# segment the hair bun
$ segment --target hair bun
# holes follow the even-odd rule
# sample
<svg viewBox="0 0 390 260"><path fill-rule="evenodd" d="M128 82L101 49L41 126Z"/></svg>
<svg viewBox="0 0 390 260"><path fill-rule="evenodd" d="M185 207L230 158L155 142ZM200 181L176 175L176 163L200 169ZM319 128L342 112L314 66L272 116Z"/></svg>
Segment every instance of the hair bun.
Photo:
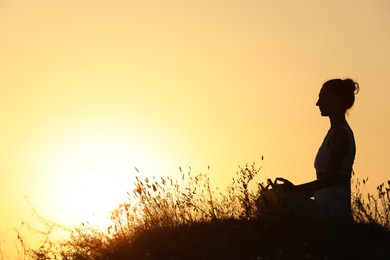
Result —
<svg viewBox="0 0 390 260"><path fill-rule="evenodd" d="M346 110L345 111L352 107L354 103L355 99L355 95L359 92L360 88L358 83L353 80L349 78L342 79L338 78L334 79L329 80L323 84L323 87L327 89L333 96L340 95L342 99L342 108Z"/></svg>
<svg viewBox="0 0 390 260"><path fill-rule="evenodd" d="M359 93L360 89L360 87L358 83L356 82L354 82L354 94L355 94Z"/></svg>
<svg viewBox="0 0 390 260"><path fill-rule="evenodd" d="M353 80L349 78L347 78L343 80L343 84L347 91L348 89L348 92L353 92L351 93L357 94L359 92L360 88L358 83Z"/></svg>

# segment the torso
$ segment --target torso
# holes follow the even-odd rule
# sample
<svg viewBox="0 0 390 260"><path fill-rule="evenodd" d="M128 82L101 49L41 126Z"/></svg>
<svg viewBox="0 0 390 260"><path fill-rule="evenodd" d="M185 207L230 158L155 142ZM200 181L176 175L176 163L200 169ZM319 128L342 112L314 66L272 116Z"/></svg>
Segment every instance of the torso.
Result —
<svg viewBox="0 0 390 260"><path fill-rule="evenodd" d="M327 167L328 163L329 151L329 142L333 132L335 128L341 127L345 129L348 135L348 148L346 153L344 156L338 175L346 176L350 178L352 174L352 169L354 161L356 150L355 142L353 133L351 129L348 124L344 125L339 125L334 127L330 129L325 137L323 142L318 151L316 156L314 165L316 170L317 175L317 179L320 179L324 177L327 171L326 167Z"/></svg>
<svg viewBox="0 0 390 260"><path fill-rule="evenodd" d="M348 148L345 154L344 154L340 169L335 178L332 185L329 187L316 191L314 196L315 200L323 211L324 212L324 216L330 220L348 222L353 222L351 207L351 201L350 182L356 150L354 136L351 128L347 125L339 125L331 129L330 129L325 137L323 142L318 151L315 161L315 167L317 176L317 180L325 177L326 176L329 153L329 142L333 132L337 127L341 127L345 129L348 135Z"/></svg>

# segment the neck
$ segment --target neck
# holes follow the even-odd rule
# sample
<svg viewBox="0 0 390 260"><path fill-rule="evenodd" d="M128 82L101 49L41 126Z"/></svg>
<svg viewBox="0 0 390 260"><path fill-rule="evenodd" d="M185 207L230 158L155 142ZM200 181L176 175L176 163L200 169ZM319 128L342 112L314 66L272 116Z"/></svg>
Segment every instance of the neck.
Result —
<svg viewBox="0 0 390 260"><path fill-rule="evenodd" d="M337 114L330 116L329 117L331 125L331 128L335 127L333 126L342 125L346 125L347 123L345 116L345 113L337 113Z"/></svg>

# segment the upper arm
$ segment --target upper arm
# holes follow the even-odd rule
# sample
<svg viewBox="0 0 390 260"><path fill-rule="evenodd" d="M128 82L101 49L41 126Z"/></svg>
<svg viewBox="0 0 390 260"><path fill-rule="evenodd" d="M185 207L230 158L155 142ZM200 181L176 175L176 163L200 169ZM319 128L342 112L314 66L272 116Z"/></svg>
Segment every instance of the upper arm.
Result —
<svg viewBox="0 0 390 260"><path fill-rule="evenodd" d="M348 149L348 141L349 143L347 130L342 127L337 127L331 137L329 143L329 155L327 165L327 176L335 176L339 171L341 167L342 161L345 154L347 153Z"/></svg>

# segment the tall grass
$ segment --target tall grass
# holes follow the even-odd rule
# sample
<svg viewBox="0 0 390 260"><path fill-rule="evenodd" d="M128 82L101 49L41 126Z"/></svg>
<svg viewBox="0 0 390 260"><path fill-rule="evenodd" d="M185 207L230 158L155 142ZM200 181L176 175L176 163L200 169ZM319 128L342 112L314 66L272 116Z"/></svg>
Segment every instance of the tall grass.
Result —
<svg viewBox="0 0 390 260"><path fill-rule="evenodd" d="M378 226L390 230L390 180L377 186L376 190L376 194L364 193L362 192L368 180L368 178L361 180L357 179L355 181L355 187L354 192L352 198L352 203L354 215L355 222L360 223L364 223Z"/></svg>
<svg viewBox="0 0 390 260"><path fill-rule="evenodd" d="M181 179L177 180L170 178L144 178L138 173L133 190L129 192L127 201L117 206L110 214L111 225L104 232L84 224L76 227L63 227L44 219L35 212L36 217L46 226L46 233L40 247L33 249L29 248L19 232L18 237L23 250L22 259L70 259L74 260L105 259L274 259L312 257L328 258L338 254L339 244L346 242L339 239L352 239L326 226L295 219L286 211L271 210L272 205L268 205L269 212L259 212L255 201L268 191L260 181L261 168L253 164L240 167L232 183L226 190L221 192L211 186L210 180L207 174L191 175L191 169L184 173L180 167ZM363 185L359 180L355 180L355 188L353 194L353 210L356 226L370 227L366 230L360 243L375 233L388 236L390 228L390 203L389 199L390 183L378 185L377 195L365 194L361 192L367 180L363 180ZM68 233L68 238L61 240L50 239L50 235L56 228ZM356 251L359 246L348 240L352 245L351 249ZM356 229L347 233L356 238ZM328 251L322 248L324 244L330 247ZM382 255L389 252L377 251ZM334 240L334 245L326 239ZM358 256L365 255L358 251ZM375 231L371 227L375 227Z"/></svg>

